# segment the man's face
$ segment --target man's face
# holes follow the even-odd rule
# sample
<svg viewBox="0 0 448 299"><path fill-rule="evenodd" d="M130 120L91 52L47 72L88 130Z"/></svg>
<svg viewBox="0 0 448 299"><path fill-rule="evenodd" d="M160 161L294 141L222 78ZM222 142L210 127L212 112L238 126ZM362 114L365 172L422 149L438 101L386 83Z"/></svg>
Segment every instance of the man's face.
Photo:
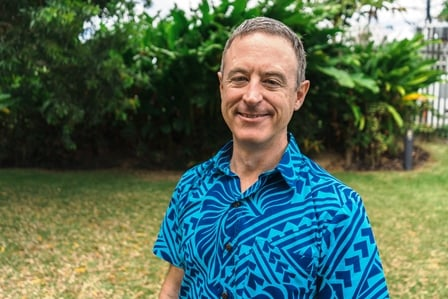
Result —
<svg viewBox="0 0 448 299"><path fill-rule="evenodd" d="M294 111L300 109L309 86L309 81L304 82L297 88L297 75L298 63L293 49L290 43L284 38L264 33L253 33L246 36L236 38L233 42L223 58L223 70L218 75L220 82L221 104L221 110L226 123L232 132L234 141L253 146L285 146L287 142L287 127Z"/></svg>

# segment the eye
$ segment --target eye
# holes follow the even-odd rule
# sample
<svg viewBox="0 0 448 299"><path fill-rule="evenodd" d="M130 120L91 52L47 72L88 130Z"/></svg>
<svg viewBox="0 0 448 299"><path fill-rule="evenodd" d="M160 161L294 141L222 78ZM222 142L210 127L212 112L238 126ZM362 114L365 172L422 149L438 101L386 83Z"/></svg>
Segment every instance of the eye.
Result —
<svg viewBox="0 0 448 299"><path fill-rule="evenodd" d="M248 82L249 79L245 76L239 75L238 76L234 76L230 78L229 82L232 84L237 85L242 85Z"/></svg>
<svg viewBox="0 0 448 299"><path fill-rule="evenodd" d="M268 78L270 79L266 79L262 82L267 86L273 88L277 87L281 87L282 85L280 81L276 79Z"/></svg>
<svg viewBox="0 0 448 299"><path fill-rule="evenodd" d="M230 80L237 82L247 81L247 78L244 76L236 76L234 77Z"/></svg>
<svg viewBox="0 0 448 299"><path fill-rule="evenodd" d="M279 82L273 79L268 79L264 81L268 84L274 85L278 85L279 83Z"/></svg>

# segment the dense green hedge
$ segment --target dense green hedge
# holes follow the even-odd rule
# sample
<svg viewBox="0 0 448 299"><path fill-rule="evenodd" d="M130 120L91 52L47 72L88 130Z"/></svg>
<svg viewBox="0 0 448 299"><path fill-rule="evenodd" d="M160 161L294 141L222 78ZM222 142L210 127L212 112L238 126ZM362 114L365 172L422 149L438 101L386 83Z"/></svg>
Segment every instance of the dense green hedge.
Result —
<svg viewBox="0 0 448 299"><path fill-rule="evenodd" d="M296 115L291 125L305 152L310 153L330 147L346 153L348 164L362 163L370 167L376 166L382 153L397 153L403 130L422 106L415 100L423 97L417 91L439 79L440 73L431 69L433 62L424 59L419 53L425 43L421 37L377 45L365 38L360 42L349 39L345 33L349 19L355 13L382 9L375 0L349 1L343 5L328 1L305 2L290 0L271 1L263 0L251 8L246 0L223 0L215 7L205 0L191 13L175 8L166 16L133 13L131 1L109 1L51 0L46 2L22 0L0 4L0 166L85 167L115 165L124 161L144 167L183 168L206 158L230 137L220 115L217 73L224 43L233 27L246 18L263 15L282 20L300 35L307 49L308 65L307 76L312 85L306 104ZM382 6L394 1L381 1Z"/></svg>

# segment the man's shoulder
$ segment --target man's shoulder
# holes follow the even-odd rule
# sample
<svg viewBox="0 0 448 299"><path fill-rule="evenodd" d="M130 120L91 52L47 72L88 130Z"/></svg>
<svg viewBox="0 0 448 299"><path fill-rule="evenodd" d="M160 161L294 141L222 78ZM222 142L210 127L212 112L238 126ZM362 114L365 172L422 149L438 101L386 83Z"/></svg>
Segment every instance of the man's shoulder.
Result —
<svg viewBox="0 0 448 299"><path fill-rule="evenodd" d="M314 195L312 196L321 200L338 201L342 203L347 201L358 201L360 198L359 194L350 186L328 171L315 161L303 155L304 162L298 174L299 180L303 180L305 184L307 184L310 189L308 190Z"/></svg>
<svg viewBox="0 0 448 299"><path fill-rule="evenodd" d="M232 144L231 142L228 142L213 156L207 160L199 163L186 170L181 177L179 183L188 183L190 184L194 182L205 180L213 176L218 172L222 172L228 167L230 163L230 159Z"/></svg>
<svg viewBox="0 0 448 299"><path fill-rule="evenodd" d="M190 188L210 179L214 174L218 171L216 165L214 158L211 158L207 160L199 163L186 170L182 175L178 183L178 187L183 189Z"/></svg>

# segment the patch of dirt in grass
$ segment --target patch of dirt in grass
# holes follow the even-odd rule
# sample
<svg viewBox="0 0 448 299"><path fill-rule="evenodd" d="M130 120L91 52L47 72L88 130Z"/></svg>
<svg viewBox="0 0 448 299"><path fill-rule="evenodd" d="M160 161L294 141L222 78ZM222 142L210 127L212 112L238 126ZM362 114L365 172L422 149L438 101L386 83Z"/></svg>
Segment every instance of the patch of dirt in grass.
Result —
<svg viewBox="0 0 448 299"><path fill-rule="evenodd" d="M323 152L312 158L323 167L330 172L337 171L351 170L356 171L400 171L404 170L404 152L402 152L396 156L386 155L382 156L377 166L373 167L366 167L366 165L361 163L354 163L349 167L347 167L343 155L333 152ZM412 169L420 169L426 162L430 161L430 154L426 150L419 146L414 146L412 156Z"/></svg>

